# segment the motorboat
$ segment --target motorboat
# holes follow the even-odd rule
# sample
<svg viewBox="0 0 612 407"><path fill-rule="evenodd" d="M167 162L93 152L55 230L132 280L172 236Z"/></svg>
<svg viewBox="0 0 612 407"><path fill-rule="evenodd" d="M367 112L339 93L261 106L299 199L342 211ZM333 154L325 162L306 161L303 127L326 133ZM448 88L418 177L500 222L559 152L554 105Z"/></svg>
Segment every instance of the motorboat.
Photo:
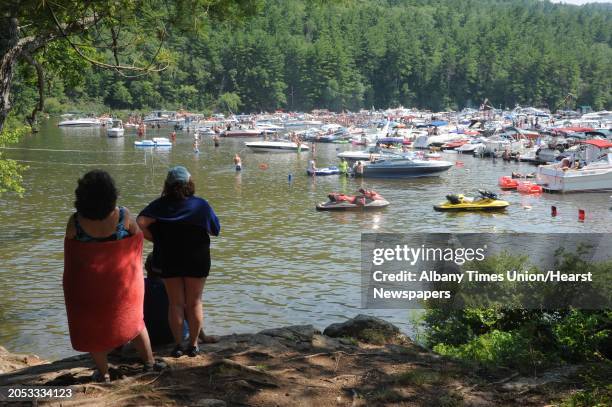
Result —
<svg viewBox="0 0 612 407"><path fill-rule="evenodd" d="M113 120L111 127L107 128L107 136L112 138L123 137L124 135L124 129L123 124L121 120Z"/></svg>
<svg viewBox="0 0 612 407"><path fill-rule="evenodd" d="M293 152L308 151L310 148L305 144L297 144L297 143L285 140L281 140L277 141L264 141L248 142L244 145L249 148L255 152L275 152L279 153L288 152Z"/></svg>
<svg viewBox="0 0 612 407"><path fill-rule="evenodd" d="M143 120L145 124L159 125L168 123L168 121L176 118L177 114L176 112L172 111L156 110L145 116Z"/></svg>
<svg viewBox="0 0 612 407"><path fill-rule="evenodd" d="M260 129L252 129L246 128L248 129L243 129L227 130L223 131L220 135L222 137L258 137L262 134L262 130Z"/></svg>
<svg viewBox="0 0 612 407"><path fill-rule="evenodd" d="M554 192L574 192L589 191L612 190L612 153L609 153L600 160L591 163L581 168L562 168L562 164L542 165L538 167L536 174L536 182L547 191Z"/></svg>
<svg viewBox="0 0 612 407"><path fill-rule="evenodd" d="M158 137L150 140L145 140L135 141L134 144L137 147L144 147L163 148L167 148L172 147L172 145L171 141L167 138L162 137Z"/></svg>
<svg viewBox="0 0 612 407"><path fill-rule="evenodd" d="M536 175L536 181L538 185L542 186L545 191L556 192L568 192L612 190L612 142L606 140L596 139L586 140L583 144L584 148L581 152L586 165L576 167L574 164L574 159L567 157L563 159L559 163L547 165L541 165L537 168Z"/></svg>
<svg viewBox="0 0 612 407"><path fill-rule="evenodd" d="M484 150L484 154L498 156L507 151L511 153L522 153L524 150L524 145L522 140L515 140L512 136L503 134L499 134L485 139L483 141L485 146Z"/></svg>
<svg viewBox="0 0 612 407"><path fill-rule="evenodd" d="M362 173L356 173L355 176L389 178L402 178L415 177L438 176L442 173L447 171L454 165L450 162L441 160L433 160L419 159L413 154L406 154L384 153L378 158L372 161L365 161Z"/></svg>
<svg viewBox="0 0 612 407"><path fill-rule="evenodd" d="M259 121L255 123L255 128L260 130L262 132L270 134L273 133L279 132L284 130L284 127L277 125L274 124L268 121Z"/></svg>
<svg viewBox="0 0 612 407"><path fill-rule="evenodd" d="M368 146L365 150L357 151L345 151L337 154L338 158L347 160L348 164L352 164L358 161L367 161L373 159L379 158L383 150L378 146L373 144Z"/></svg>
<svg viewBox="0 0 612 407"><path fill-rule="evenodd" d="M439 211L494 211L505 210L509 205L508 201L498 200L497 195L489 191L479 190L479 196L474 198L466 197L460 194L451 194L446 196L447 200L446 201L434 206L434 210Z"/></svg>
<svg viewBox="0 0 612 407"><path fill-rule="evenodd" d="M483 152L485 148L485 144L483 143L481 138L474 138L469 142L462 145L456 148L455 151L465 154L478 154Z"/></svg>
<svg viewBox="0 0 612 407"><path fill-rule="evenodd" d="M316 206L316 210L335 211L359 210L360 211L381 209L386 207L390 204L380 195L372 190L366 190L362 188L359 191L360 195L347 195L339 193L331 193L328 195L329 201L320 203Z"/></svg>
<svg viewBox="0 0 612 407"><path fill-rule="evenodd" d="M446 143L441 146L441 150L454 150L464 145L465 144L469 143L469 139L459 139L455 140L452 140Z"/></svg>
<svg viewBox="0 0 612 407"><path fill-rule="evenodd" d="M79 118L75 119L70 119L59 122L58 125L60 127L99 127L103 125L103 123L100 119L96 118Z"/></svg>

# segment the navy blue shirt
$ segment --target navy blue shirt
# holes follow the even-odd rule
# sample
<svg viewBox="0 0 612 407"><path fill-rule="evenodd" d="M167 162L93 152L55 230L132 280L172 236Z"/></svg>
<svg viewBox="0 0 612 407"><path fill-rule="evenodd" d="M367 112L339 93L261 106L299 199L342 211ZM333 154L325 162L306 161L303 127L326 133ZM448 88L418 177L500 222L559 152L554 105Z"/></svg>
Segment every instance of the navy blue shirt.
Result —
<svg viewBox="0 0 612 407"><path fill-rule="evenodd" d="M166 197L161 197L150 203L139 215L157 219L149 228L153 236L154 248L153 253L154 263L158 265L162 271L162 278L187 277L199 278L207 277L210 269L210 242L209 235L219 236L220 228L219 220L211 207L206 200L198 197L192 197L182 200L173 200Z"/></svg>

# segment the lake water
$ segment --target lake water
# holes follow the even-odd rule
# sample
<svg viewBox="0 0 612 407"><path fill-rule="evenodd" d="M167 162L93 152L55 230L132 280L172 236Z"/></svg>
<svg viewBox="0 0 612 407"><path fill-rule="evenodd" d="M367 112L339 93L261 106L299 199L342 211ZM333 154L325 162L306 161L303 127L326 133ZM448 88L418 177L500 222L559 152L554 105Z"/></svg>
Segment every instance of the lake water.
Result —
<svg viewBox="0 0 612 407"><path fill-rule="evenodd" d="M73 211L74 191L77 179L88 170L101 167L113 175L121 193L120 203L136 213L159 195L167 169L173 165L184 164L193 175L198 195L208 199L220 218L222 226L221 236L213 239L213 265L204 294L206 333L221 334L251 332L271 327L292 324L312 324L321 329L332 323L363 313L379 316L398 324L408 335L413 334L408 310L360 310L360 236L362 232L612 232L609 193L526 196L511 192L501 196L512 203L505 214L435 213L431 207L451 192L468 193L480 188L497 189L497 178L513 171L532 172L533 166L445 153L444 159L465 163L436 178L397 180L359 180L335 177L310 178L304 174L311 154L256 154L246 150L242 139L223 139L217 149L205 138L199 156L192 152L192 135L179 132L175 147L168 151L145 151L134 148L135 132L129 129L123 139L108 139L102 129L59 129L54 122L46 122L38 134L26 137L4 153L7 157L22 161L30 167L23 175L26 192L22 198L9 194L0 197L0 344L15 352L35 353L51 359L73 354L68 335L61 283L63 267L63 237L67 220ZM371 213L337 213L317 212L314 204L326 200L327 193L334 191L352 193L362 186L374 189L392 203L385 211ZM353 148L349 145L318 144L316 157L318 166L333 164L338 151ZM232 157L240 151L244 167L242 173L235 173ZM149 136L168 136L168 128L149 132ZM578 222L577 209L586 209L586 222ZM550 214L550 205L557 205L559 216L552 218ZM262 163L268 164L267 170L259 169ZM152 248L147 244L145 254Z"/></svg>

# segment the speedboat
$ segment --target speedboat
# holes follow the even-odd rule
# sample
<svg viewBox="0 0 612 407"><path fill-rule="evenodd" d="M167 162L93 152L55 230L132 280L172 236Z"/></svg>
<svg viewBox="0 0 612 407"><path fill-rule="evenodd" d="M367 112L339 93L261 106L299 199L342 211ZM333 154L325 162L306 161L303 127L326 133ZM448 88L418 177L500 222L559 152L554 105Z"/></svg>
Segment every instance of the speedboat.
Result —
<svg viewBox="0 0 612 407"><path fill-rule="evenodd" d="M418 159L412 154L401 154L385 153L374 161L364 162L363 173L355 176L371 177L390 178L425 177L426 176L437 176L448 170L454 165L450 162L441 160L432 160Z"/></svg>
<svg viewBox="0 0 612 407"><path fill-rule="evenodd" d="M479 197L473 198L464 197L463 195L451 194L446 196L447 200L446 201L434 206L434 210L439 211L493 211L506 209L509 205L508 201L498 200L497 195L489 191L479 190Z"/></svg>
<svg viewBox="0 0 612 407"><path fill-rule="evenodd" d="M262 130L260 129L237 129L235 130L228 130L224 131L221 133L221 137L258 137L262 134Z"/></svg>
<svg viewBox="0 0 612 407"><path fill-rule="evenodd" d="M357 161L365 161L376 158L380 157L382 149L378 146L372 144L364 150L360 151L345 151L338 154L337 155L338 158L346 160L351 164Z"/></svg>
<svg viewBox="0 0 612 407"><path fill-rule="evenodd" d="M372 190L359 189L360 195L355 195L351 196L338 193L331 193L328 195L329 201L320 203L316 207L317 210L339 211L354 210L372 210L381 209L389 205L389 202L385 200L382 196Z"/></svg>
<svg viewBox="0 0 612 407"><path fill-rule="evenodd" d="M248 142L244 145L249 148L255 152L294 152L307 151L311 148L304 144L297 145L299 144L289 141L285 140L281 140L277 141L264 141Z"/></svg>
<svg viewBox="0 0 612 407"><path fill-rule="evenodd" d="M475 138L469 142L462 145L456 148L455 151L466 154L477 154L483 152L486 147L481 138Z"/></svg>
<svg viewBox="0 0 612 407"><path fill-rule="evenodd" d="M134 144L137 147L146 147L163 148L167 148L172 147L172 144L168 138L158 137L156 138L151 139L153 140L147 140L135 141Z"/></svg>
<svg viewBox="0 0 612 407"><path fill-rule="evenodd" d="M119 137L123 137L124 135L124 129L123 124L121 120L113 120L112 125L111 127L107 129L107 136L110 137L114 138Z"/></svg>
<svg viewBox="0 0 612 407"><path fill-rule="evenodd" d="M75 119L71 119L62 121L58 123L58 126L63 127L99 127L103 125L102 121L97 118L79 118Z"/></svg>
<svg viewBox="0 0 612 407"><path fill-rule="evenodd" d="M284 130L284 127L276 125L268 121L259 121L255 123L255 128L267 134L279 132Z"/></svg>

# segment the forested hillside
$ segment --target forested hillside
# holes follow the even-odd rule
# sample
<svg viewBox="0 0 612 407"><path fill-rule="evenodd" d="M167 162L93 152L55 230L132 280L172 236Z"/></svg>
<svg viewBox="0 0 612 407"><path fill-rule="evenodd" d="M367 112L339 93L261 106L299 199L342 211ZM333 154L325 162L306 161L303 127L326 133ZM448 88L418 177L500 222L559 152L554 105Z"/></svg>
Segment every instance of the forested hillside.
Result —
<svg viewBox="0 0 612 407"><path fill-rule="evenodd" d="M495 106L512 107L517 103L556 108L565 107L564 99L569 92L575 96L572 105L590 105L595 109L612 108L612 4L570 6L535 0L382 0L342 1L266 0L260 14L239 24L231 23L215 25L202 21L199 30L188 33L171 32L166 46L175 62L164 72L127 79L113 71L91 67L64 48L61 58L74 60L72 69L55 71L47 78L48 108L53 110L65 103L99 102L116 109L181 108L196 110L268 111L281 108L289 110L382 108L399 105L439 110L478 106L486 96ZM33 69L24 66L20 69L14 92L18 108L24 110L37 98Z"/></svg>

